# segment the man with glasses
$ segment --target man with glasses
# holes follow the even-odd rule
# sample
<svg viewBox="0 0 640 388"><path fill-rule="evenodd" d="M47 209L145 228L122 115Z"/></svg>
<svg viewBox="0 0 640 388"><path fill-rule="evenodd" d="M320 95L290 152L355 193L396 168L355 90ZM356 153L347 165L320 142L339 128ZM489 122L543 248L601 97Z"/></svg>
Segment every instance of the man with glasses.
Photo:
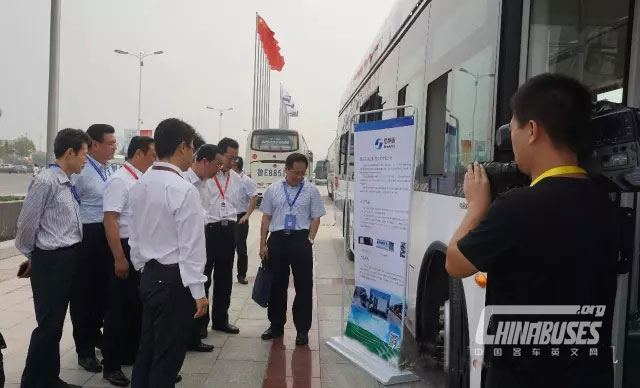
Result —
<svg viewBox="0 0 640 388"><path fill-rule="evenodd" d="M207 208L207 202L210 196L209 187L207 184L223 167L225 159L217 145L205 144L198 148L195 156L194 161L189 169L185 174L185 179L194 185L198 190L203 208ZM193 331L188 350L200 352L213 352L214 346L202 342L202 339L207 337L208 315L204 315L195 321L193 327ZM208 260L205 266L205 274L209 277L213 269L213 262ZM204 291L208 298L208 286Z"/></svg>
<svg viewBox="0 0 640 388"><path fill-rule="evenodd" d="M182 176L193 162L193 143L195 131L189 124L177 119L168 119L161 122L156 129L154 139L159 162L155 162L150 171L143 175L131 189L129 195L129 205L132 210L129 244L131 249L131 260L135 269L142 272L139 291L143 306L142 332L139 348L132 375L132 388L173 388L184 360L193 325L193 319L204 315L208 307L204 286L206 278L203 274L205 263L204 212L197 189Z"/></svg>
<svg viewBox="0 0 640 388"><path fill-rule="evenodd" d="M80 201L80 215L83 226L83 238L80 245L73 280L70 310L78 362L85 370L96 373L101 372L102 368L95 354L95 347L101 347L102 340L101 329L105 312L112 261L103 223L103 192L112 170L108 163L114 156L117 145L113 126L105 124L95 124L90 126L86 132L91 140L86 164L80 174L74 175L73 179Z"/></svg>
<svg viewBox="0 0 640 388"><path fill-rule="evenodd" d="M268 317L271 325L262 335L263 341L283 336L286 320L287 296L290 272L290 267L294 277L295 297L292 310L294 323L297 331L296 345L307 345L312 319L313 256L312 247L320 225L320 217L326 214L323 201L317 188L304 179L308 168L308 159L303 154L293 153L288 156L285 162L285 178L276 181L265 191L260 209L263 213L260 237L260 257L267 262L274 275L268 307Z"/></svg>
<svg viewBox="0 0 640 388"><path fill-rule="evenodd" d="M207 222L205 230L206 240L207 268L213 268L213 291L211 315L212 329L232 334L239 334L239 329L229 322L228 312L233 282L233 264L235 249L235 226L237 219L237 203L243 185L242 180L238 174L231 170L232 163L238 155L239 145L237 141L225 137L218 142L218 147L223 155L223 162L222 171L218 172L212 179L207 181L208 197L204 198ZM211 271L208 270L205 274L208 278L205 289L211 284ZM206 335L208 321L205 317L203 335Z"/></svg>

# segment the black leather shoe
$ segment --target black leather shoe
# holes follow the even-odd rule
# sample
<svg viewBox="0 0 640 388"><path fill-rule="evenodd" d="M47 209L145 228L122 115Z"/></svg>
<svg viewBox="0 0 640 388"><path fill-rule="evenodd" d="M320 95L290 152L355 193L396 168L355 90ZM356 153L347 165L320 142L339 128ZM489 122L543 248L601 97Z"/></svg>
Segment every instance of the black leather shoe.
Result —
<svg viewBox="0 0 640 388"><path fill-rule="evenodd" d="M303 333L299 332L301 333L297 333L295 344L299 346L307 345L309 341L308 337L308 333Z"/></svg>
<svg viewBox="0 0 640 388"><path fill-rule="evenodd" d="M57 388L81 388L80 386L72 384L68 384L59 378L54 382L54 386Z"/></svg>
<svg viewBox="0 0 640 388"><path fill-rule="evenodd" d="M239 328L234 325L228 323L224 325L212 325L213 330L225 332L231 334L237 334L240 332Z"/></svg>
<svg viewBox="0 0 640 388"><path fill-rule="evenodd" d="M199 329L199 335L200 339L204 339L208 337L208 332L207 327L203 327Z"/></svg>
<svg viewBox="0 0 640 388"><path fill-rule="evenodd" d="M190 346L187 351L204 352L212 352L214 349L214 345L212 345L206 344L200 341L197 345Z"/></svg>
<svg viewBox="0 0 640 388"><path fill-rule="evenodd" d="M181 375L177 374L179 375L176 376L175 383L179 383L183 380Z"/></svg>
<svg viewBox="0 0 640 388"><path fill-rule="evenodd" d="M238 276L238 281L240 284L247 285L248 283L248 282L245 276Z"/></svg>
<svg viewBox="0 0 640 388"><path fill-rule="evenodd" d="M121 370L115 370L117 371L107 372L103 372L103 379L107 380L110 384L115 386L122 387L127 387L130 383L130 379L125 376Z"/></svg>
<svg viewBox="0 0 640 388"><path fill-rule="evenodd" d="M270 326L261 336L262 341L263 340L269 340L277 338L282 337L284 333L282 329L276 329L272 326Z"/></svg>
<svg viewBox="0 0 640 388"><path fill-rule="evenodd" d="M79 358L77 363L87 371L91 372L96 373L102 372L102 367L101 365L98 361L94 355L93 357L89 357Z"/></svg>

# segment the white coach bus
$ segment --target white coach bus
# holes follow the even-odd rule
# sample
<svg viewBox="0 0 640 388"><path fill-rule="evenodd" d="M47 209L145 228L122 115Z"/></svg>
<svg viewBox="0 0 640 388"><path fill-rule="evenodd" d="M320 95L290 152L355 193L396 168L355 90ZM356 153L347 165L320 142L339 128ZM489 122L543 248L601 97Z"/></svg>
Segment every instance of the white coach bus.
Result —
<svg viewBox="0 0 640 388"><path fill-rule="evenodd" d="M494 137L497 127L510 121L509 98L527 78L545 72L559 72L579 78L601 99L624 103L634 107L640 107L640 3L627 0L399 0L368 49L341 101L337 138L337 177L333 192L338 224L342 226L347 245L353 249L353 148L347 151L350 135L353 140L353 121L364 122L415 114L417 129L415 170L411 220L411 247L407 282L409 302L406 326L423 353L422 360L432 360L439 370L426 374L434 386L480 388L482 357L468 352L485 300L485 289L472 277L462 280L449 278L444 267L447 244L463 217L467 205L462 190L465 165L472 161L511 161L514 155L496 150ZM640 329L638 309L640 275L637 251L631 272L619 276L614 335L615 352L618 360L615 367L616 387L640 387ZM359 113L406 105L410 107L356 116Z"/></svg>
<svg viewBox="0 0 640 388"><path fill-rule="evenodd" d="M297 130L273 129L259 129L253 131L248 135L246 147L246 155L244 161L244 167L248 175L256 182L258 194L261 197L270 184L284 177L285 161L289 155L296 152L301 153L309 158L309 167L307 171L307 179L311 180L311 175L313 163L313 154L308 148L307 144L303 136Z"/></svg>

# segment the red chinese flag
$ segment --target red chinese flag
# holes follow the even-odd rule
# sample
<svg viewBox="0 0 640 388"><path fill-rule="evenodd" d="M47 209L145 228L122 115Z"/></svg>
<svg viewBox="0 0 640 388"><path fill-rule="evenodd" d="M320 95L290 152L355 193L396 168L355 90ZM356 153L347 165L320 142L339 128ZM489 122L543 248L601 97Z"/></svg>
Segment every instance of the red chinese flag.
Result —
<svg viewBox="0 0 640 388"><path fill-rule="evenodd" d="M257 30L265 53L269 62L270 67L272 70L281 71L285 63L284 59L280 53L280 48L277 41L274 36L274 32L270 29L266 22L262 17L258 16L258 21Z"/></svg>

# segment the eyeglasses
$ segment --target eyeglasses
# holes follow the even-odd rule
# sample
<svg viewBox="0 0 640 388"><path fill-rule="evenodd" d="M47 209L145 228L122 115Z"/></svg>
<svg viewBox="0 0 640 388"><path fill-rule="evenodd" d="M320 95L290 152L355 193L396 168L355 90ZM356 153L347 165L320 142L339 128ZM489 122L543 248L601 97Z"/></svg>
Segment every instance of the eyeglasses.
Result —
<svg viewBox="0 0 640 388"><path fill-rule="evenodd" d="M193 153L195 150L193 144L188 144L187 142L183 142L185 145L186 146L192 150Z"/></svg>

